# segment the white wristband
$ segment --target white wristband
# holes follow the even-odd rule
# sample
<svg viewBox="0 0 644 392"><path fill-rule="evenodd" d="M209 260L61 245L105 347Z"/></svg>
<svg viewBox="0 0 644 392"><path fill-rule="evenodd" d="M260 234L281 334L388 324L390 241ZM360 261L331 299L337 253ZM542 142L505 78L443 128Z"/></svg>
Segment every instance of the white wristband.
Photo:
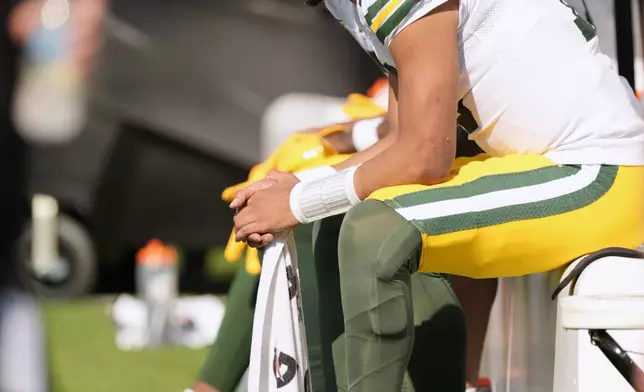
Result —
<svg viewBox="0 0 644 392"><path fill-rule="evenodd" d="M352 129L352 141L356 151L362 151L373 145L379 140L378 133L378 128L384 121L384 117L378 117L376 118L366 119L355 122Z"/></svg>
<svg viewBox="0 0 644 392"><path fill-rule="evenodd" d="M306 170L300 172L294 173L297 178L302 182L315 180L321 178L327 177L328 175L333 174L337 172L333 167L329 166L320 166L312 169Z"/></svg>
<svg viewBox="0 0 644 392"><path fill-rule="evenodd" d="M323 178L310 181L301 182L295 185L290 194L290 207L293 214L299 223L308 223L322 219L331 216L341 214L346 212L354 205L360 202L354 187L354 176L358 166L352 167L335 173Z"/></svg>

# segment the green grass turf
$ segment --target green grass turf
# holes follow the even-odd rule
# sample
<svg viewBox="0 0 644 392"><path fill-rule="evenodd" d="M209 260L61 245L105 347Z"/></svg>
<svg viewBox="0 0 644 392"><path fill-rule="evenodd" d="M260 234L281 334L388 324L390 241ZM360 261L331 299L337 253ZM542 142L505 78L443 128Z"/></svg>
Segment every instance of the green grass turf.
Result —
<svg viewBox="0 0 644 392"><path fill-rule="evenodd" d="M207 354L207 350L192 350L177 348L167 348L134 352L122 352L117 349L114 342L115 330L105 310L111 300L103 298L70 301L48 300L43 303L47 334L52 392L181 392L191 384Z"/></svg>

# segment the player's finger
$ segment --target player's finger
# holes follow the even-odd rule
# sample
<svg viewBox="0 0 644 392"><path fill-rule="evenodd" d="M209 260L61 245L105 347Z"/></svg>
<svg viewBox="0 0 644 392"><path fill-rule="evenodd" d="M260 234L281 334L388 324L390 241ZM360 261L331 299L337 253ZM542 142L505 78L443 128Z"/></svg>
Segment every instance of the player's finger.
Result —
<svg viewBox="0 0 644 392"><path fill-rule="evenodd" d="M236 236L236 240L246 242L249 235L255 233L256 233L260 230L257 229L258 225L254 223L250 223L238 229L235 234Z"/></svg>
<svg viewBox="0 0 644 392"><path fill-rule="evenodd" d="M261 236L262 247L265 246L266 246L271 243L274 239L274 235L271 233L266 233Z"/></svg>
<svg viewBox="0 0 644 392"><path fill-rule="evenodd" d="M272 170L267 174L266 178L278 182L283 179L290 178L292 174L285 172L276 170Z"/></svg>
<svg viewBox="0 0 644 392"><path fill-rule="evenodd" d="M266 233L261 235L257 233L249 235L247 242L248 246L255 248L259 248L264 247L270 244L274 239L274 234L270 233Z"/></svg>
<svg viewBox="0 0 644 392"><path fill-rule="evenodd" d="M252 184L240 190L236 193L233 201L231 203L229 207L233 209L240 208L245 205L249 198L257 192L261 190L269 187L275 183L275 181L271 179L263 179Z"/></svg>
<svg viewBox="0 0 644 392"><path fill-rule="evenodd" d="M240 183L229 187L225 189L224 190L221 195L222 200L226 201L227 202L232 202L235 197L235 195L239 190L244 188L251 184L248 180L244 182Z"/></svg>
<svg viewBox="0 0 644 392"><path fill-rule="evenodd" d="M236 234L243 227L255 222L257 220L254 212L252 207L246 207L241 210L237 213L233 219L234 223L234 227L233 229ZM253 232L248 232L247 235L251 234ZM236 240L239 241L239 239Z"/></svg>
<svg viewBox="0 0 644 392"><path fill-rule="evenodd" d="M258 233L253 233L248 236L247 241L248 246L255 248L261 246L262 242L262 236Z"/></svg>

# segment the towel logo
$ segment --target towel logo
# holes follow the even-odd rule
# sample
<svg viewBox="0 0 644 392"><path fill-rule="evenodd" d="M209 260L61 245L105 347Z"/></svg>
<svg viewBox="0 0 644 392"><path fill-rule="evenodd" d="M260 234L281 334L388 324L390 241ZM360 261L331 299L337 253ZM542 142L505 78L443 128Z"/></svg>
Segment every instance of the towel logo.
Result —
<svg viewBox="0 0 644 392"><path fill-rule="evenodd" d="M289 299L293 299L297 294L298 289L293 268L291 265L287 265L289 266L286 266L286 271L288 284L289 294Z"/></svg>
<svg viewBox="0 0 644 392"><path fill-rule="evenodd" d="M291 301L295 298L295 304L297 311L298 321L302 321L303 316L300 299L299 298L300 293L299 291L298 282L292 265L286 265L286 272L289 289L289 298Z"/></svg>
<svg viewBox="0 0 644 392"><path fill-rule="evenodd" d="M289 384L295 377L297 370L298 366L296 360L291 356L282 352L278 352L277 348L274 348L273 369L273 373L276 380L276 384L278 389L283 387ZM286 368L285 372L282 372L282 366L285 366Z"/></svg>
<svg viewBox="0 0 644 392"><path fill-rule="evenodd" d="M304 380L304 385L305 391L303 392L312 392L309 369L307 369L305 373Z"/></svg>

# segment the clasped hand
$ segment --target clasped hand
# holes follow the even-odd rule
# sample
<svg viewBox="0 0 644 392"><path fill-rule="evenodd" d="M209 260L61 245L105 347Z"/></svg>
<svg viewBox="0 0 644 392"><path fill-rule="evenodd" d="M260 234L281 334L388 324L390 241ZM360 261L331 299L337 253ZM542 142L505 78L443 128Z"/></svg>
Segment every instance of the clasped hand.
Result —
<svg viewBox="0 0 644 392"><path fill-rule="evenodd" d="M296 226L298 222L292 213L290 207L290 192L299 181L295 174L276 171L271 171L266 177L238 191L230 205L231 209L237 210L234 220L234 231L236 240L245 242L252 247L263 247L273 241L278 233Z"/></svg>

